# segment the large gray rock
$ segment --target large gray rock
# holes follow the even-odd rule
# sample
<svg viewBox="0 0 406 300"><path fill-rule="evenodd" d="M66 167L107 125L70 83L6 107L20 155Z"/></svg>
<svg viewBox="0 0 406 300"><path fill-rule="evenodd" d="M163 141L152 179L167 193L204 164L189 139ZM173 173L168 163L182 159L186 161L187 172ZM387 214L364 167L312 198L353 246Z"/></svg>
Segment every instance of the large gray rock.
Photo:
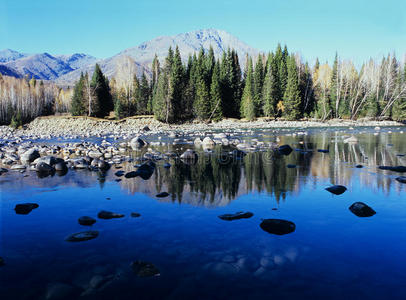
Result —
<svg viewBox="0 0 406 300"><path fill-rule="evenodd" d="M29 149L29 150L25 152L21 155L21 159L20 159L22 163L30 163L34 161L36 159L40 157L40 154L38 150L36 149Z"/></svg>
<svg viewBox="0 0 406 300"><path fill-rule="evenodd" d="M203 149L204 148L213 148L215 146L215 142L209 137L205 137L202 142Z"/></svg>
<svg viewBox="0 0 406 300"><path fill-rule="evenodd" d="M135 150L139 149L145 146L147 146L148 143L139 136L138 136L134 138L130 141L130 144L129 144L132 149Z"/></svg>
<svg viewBox="0 0 406 300"><path fill-rule="evenodd" d="M55 168L48 164L44 162L38 162L36 166L36 171L41 174L45 175L49 175L55 172Z"/></svg>
<svg viewBox="0 0 406 300"><path fill-rule="evenodd" d="M57 162L61 160L62 159L57 159L56 157L52 156L46 156L38 158L33 161L36 165L37 164L42 162L47 164L51 166L55 165Z"/></svg>

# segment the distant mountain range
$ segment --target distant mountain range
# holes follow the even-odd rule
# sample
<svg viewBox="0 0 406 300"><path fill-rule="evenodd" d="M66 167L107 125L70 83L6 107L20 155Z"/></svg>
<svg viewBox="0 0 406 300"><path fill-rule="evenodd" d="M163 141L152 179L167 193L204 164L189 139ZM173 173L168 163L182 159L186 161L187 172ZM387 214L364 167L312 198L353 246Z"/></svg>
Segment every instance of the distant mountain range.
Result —
<svg viewBox="0 0 406 300"><path fill-rule="evenodd" d="M0 73L9 76L21 77L26 75L34 77L38 79L55 81L60 84L69 85L74 83L79 77L81 72L92 72L94 68L95 63L99 63L103 71L107 76L112 77L116 73L118 64L116 63L124 56L128 56L134 59L136 71L138 76L145 72L149 75L152 61L156 54L162 64L170 46L174 48L178 45L183 60L186 61L189 55L199 51L202 46L206 51L212 46L216 57L220 57L228 48L236 50L239 56L241 66L244 67L245 59L246 54L255 57L259 54L258 50L251 47L234 36L224 31L215 29L206 29L170 36L162 36L141 44L135 47L126 49L119 53L109 58L103 59L98 59L88 54L56 55L52 55L47 53L35 54L27 54L8 49L0 50Z"/></svg>

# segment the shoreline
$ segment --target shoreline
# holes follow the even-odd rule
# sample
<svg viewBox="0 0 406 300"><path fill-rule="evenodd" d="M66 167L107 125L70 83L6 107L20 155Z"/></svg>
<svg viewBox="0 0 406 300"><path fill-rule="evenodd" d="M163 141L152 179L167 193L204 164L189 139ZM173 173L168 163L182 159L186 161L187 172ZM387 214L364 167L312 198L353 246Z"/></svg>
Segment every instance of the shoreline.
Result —
<svg viewBox="0 0 406 300"><path fill-rule="evenodd" d="M126 137L138 134L167 134L172 132L193 133L199 132L220 131L255 129L301 129L324 128L367 127L406 127L406 124L394 121L383 121L359 120L355 121L334 119L323 122L315 120L287 121L281 120L274 120L270 121L263 118L251 122L243 120L231 119L225 119L219 122L213 123L198 123L170 124L162 123L156 120L151 116L141 116L131 117L120 120L99 119L90 117L54 116L46 116L37 118L30 123L25 125L23 129L19 129L15 130L7 126L0 126L1 135L4 139L5 135L54 137L69 136L94 136L109 135Z"/></svg>

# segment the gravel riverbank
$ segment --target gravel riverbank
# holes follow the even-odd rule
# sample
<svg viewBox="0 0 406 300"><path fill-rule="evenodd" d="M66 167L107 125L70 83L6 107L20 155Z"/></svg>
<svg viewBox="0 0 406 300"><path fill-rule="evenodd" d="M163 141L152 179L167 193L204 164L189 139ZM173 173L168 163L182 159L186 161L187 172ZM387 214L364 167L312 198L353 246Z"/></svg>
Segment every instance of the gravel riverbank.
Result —
<svg viewBox="0 0 406 300"><path fill-rule="evenodd" d="M125 138L139 133L162 134L173 132L192 133L216 130L246 129L265 128L273 129L276 128L299 128L303 129L308 128L333 127L356 127L369 126L373 127L396 126L405 126L404 124L393 121L380 121L360 120L356 121L344 120L330 120L325 122L315 121L270 121L263 119L250 122L233 119L226 119L216 123L188 123L180 125L171 125L159 122L152 117L143 117L129 118L118 121L81 117L54 116L50 117L39 117L21 129L15 131L6 126L1 127L0 131L3 138L12 135L41 138L60 137L70 137L74 136L81 137L110 135Z"/></svg>

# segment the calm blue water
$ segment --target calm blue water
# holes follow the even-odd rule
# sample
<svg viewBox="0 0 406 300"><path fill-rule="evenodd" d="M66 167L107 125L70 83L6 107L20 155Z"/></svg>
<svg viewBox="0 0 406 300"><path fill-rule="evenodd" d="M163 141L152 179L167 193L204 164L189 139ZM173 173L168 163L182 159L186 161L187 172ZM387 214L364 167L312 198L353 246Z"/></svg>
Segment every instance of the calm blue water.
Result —
<svg viewBox="0 0 406 300"><path fill-rule="evenodd" d="M287 157L275 156L269 152L250 153L242 160L233 160L225 164L219 164L216 155L200 154L198 164L192 165L172 161L170 170L163 169L163 161L159 161L151 179L131 178L116 182L114 166L103 177L95 172L70 170L66 176L39 178L33 172L9 172L0 176L1 200L1 220L0 255L6 263L0 269L0 294L2 300L15 299L263 299L406 299L406 259L406 185L394 180L402 174L376 169L380 165L406 165L405 158L397 155L406 153L406 135L393 129L376 135L372 130L355 133L360 143L347 145L341 140L344 133L319 130L304 136L280 136L280 144L287 143L294 148L308 149L329 148L331 153L325 154L314 151L307 154L294 151ZM264 218L286 219L295 223L297 229L292 233L279 236L264 232L259 225ZM79 224L76 219L86 215L98 220L91 228L100 232L98 238L73 244L63 240L70 234L90 229ZM160 270L160 277L138 278L129 265L136 260L151 262ZM356 201L365 202L378 213L370 218L359 218L347 209ZM229 222L218 219L219 214L250 211L254 217ZM39 203L39 207L27 215L16 215L14 205L25 202ZM124 214L125 218L106 220L97 219L97 214L102 209ZM333 184L343 184L349 189L336 197L323 189ZM50 293L58 284L69 285L68 292ZM170 197L160 199L154 197L160 191L170 192ZM104 278L98 286L91 285L95 278ZM125 164L122 170L134 170L133 164ZM141 218L131 218L131 212L141 213ZM287 169L285 164L297 164L295 169ZM365 165L362 169L353 168L357 164ZM163 151L181 149L166 147ZM225 150L217 147L216 153Z"/></svg>

